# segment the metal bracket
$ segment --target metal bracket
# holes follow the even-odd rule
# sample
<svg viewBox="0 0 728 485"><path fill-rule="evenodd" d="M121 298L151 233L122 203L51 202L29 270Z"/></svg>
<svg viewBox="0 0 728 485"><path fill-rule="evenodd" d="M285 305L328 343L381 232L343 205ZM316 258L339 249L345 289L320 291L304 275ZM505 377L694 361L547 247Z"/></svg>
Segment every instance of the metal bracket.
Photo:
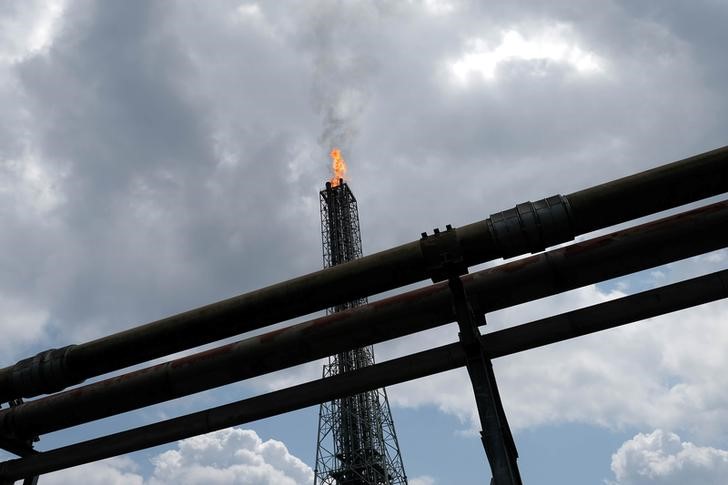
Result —
<svg viewBox="0 0 728 485"><path fill-rule="evenodd" d="M453 298L453 307L459 327L459 337L467 357L466 366L473 388L482 429L481 438L492 472L491 485L523 485L517 463L518 452L507 421L491 362L481 345L479 326L486 324L485 317L482 313L476 313L469 302L460 277L453 274L447 279Z"/></svg>
<svg viewBox="0 0 728 485"><path fill-rule="evenodd" d="M23 458L35 454L40 453L33 448L33 443L39 441L39 437L35 436L27 439L21 439L4 436L0 436L0 448L6 450ZM23 485L37 485L39 477L37 474L33 476L27 477L23 480ZM7 404L11 407L19 405L23 403L23 398L17 398L12 400ZM7 481L0 478L0 485L12 485L15 481Z"/></svg>
<svg viewBox="0 0 728 485"><path fill-rule="evenodd" d="M468 268L464 261L462 250L456 231L449 223L446 227L446 231L442 232L437 228L433 229L433 234L429 235L425 232L421 233L420 245L425 261L428 273L431 277L432 281L436 283L448 279L450 275L455 274L460 275L468 273Z"/></svg>

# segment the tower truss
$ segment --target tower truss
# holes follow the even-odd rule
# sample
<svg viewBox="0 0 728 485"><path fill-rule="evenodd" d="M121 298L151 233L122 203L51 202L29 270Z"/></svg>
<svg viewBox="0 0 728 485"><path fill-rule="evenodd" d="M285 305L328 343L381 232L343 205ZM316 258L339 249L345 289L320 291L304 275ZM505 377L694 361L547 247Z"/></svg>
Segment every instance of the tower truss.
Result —
<svg viewBox="0 0 728 485"><path fill-rule="evenodd" d="M318 437L314 485L407 485L407 480L387 396L386 389L382 388L320 404ZM320 192L321 224L324 268L356 259L362 255L361 238L357 202L348 185L341 178L336 186L328 182L325 189ZM369 346L336 354L329 358L323 369L323 376L327 377L348 372L374 364L373 346ZM328 309L329 314L367 303L366 299L359 299Z"/></svg>

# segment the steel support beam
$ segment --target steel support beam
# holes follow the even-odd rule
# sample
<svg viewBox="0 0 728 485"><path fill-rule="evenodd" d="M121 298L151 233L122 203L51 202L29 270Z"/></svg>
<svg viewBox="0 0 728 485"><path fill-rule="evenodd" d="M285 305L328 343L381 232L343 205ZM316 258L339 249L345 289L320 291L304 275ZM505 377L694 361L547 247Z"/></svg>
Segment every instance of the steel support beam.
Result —
<svg viewBox="0 0 728 485"><path fill-rule="evenodd" d="M224 346L204 352L25 403L10 409L0 410L0 434L9 437L21 437L39 435L285 368L338 352L395 338L454 321L447 281L421 289ZM495 267L462 277L463 284L471 301L484 313L529 301L728 246L728 201L727 201Z"/></svg>
<svg viewBox="0 0 728 485"><path fill-rule="evenodd" d="M475 312L469 301L462 283L459 277L451 276L447 282L452 293L454 310L459 328L459 338L466 357L465 364L472 386L481 424L481 439L490 465L492 476L491 485L523 485L517 463L518 453L501 400L491 361L483 346L479 326L485 325L485 319L482 314Z"/></svg>
<svg viewBox="0 0 728 485"><path fill-rule="evenodd" d="M21 457L26 457L38 453L38 451L33 448L33 442L38 440L37 438L25 439L20 440L14 439L9 439L4 437L0 437L0 448L15 454ZM36 485L39 477L37 473L24 478L23 485ZM22 399L13 399L9 404L9 406L13 407L22 403ZM0 485L9 485L13 483L12 481L0 478Z"/></svg>
<svg viewBox="0 0 728 485"><path fill-rule="evenodd" d="M429 276L428 262L419 240L388 250L166 318L86 343L46 351L0 370L0 403L16 397L30 397L58 391L92 377L310 313L335 305L423 280ZM565 196L554 196L493 214L490 218L456 229L464 265L470 266L498 258L538 252L549 246L568 241L581 234L728 191L728 146Z"/></svg>
<svg viewBox="0 0 728 485"><path fill-rule="evenodd" d="M353 372L295 386L221 406L29 456L0 463L0 481L17 479L34 474L42 474L183 439L232 426L243 424L350 395L427 376L464 366L467 356L460 343L454 343L377 364ZM488 356L495 358L570 339L728 297L728 269L688 280L484 335L480 338Z"/></svg>

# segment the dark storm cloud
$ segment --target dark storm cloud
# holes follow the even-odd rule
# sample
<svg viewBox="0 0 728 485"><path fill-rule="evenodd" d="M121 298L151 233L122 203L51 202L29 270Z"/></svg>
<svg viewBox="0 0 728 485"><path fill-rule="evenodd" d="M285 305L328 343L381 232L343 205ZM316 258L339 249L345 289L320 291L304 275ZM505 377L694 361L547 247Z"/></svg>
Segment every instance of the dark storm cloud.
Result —
<svg viewBox="0 0 728 485"><path fill-rule="evenodd" d="M8 254L30 263L27 286L40 287L39 302L50 310L52 322L66 331L97 334L208 302L300 271L305 253L317 239L315 232L305 235L298 225L317 226L317 209L306 212L299 199L317 195L284 188L295 181L289 174L289 165L302 155L295 150L306 147L299 117L284 111L297 60L282 46L271 50L264 32L255 30L257 19L238 18L234 3L219 11L178 12L172 4L129 2L110 5L74 4L65 15L64 28L47 55L32 58L17 67L32 117L27 127L42 165L63 168L65 175L56 182L64 201L47 216L53 219L53 228L18 226L14 232L22 241L7 241ZM308 107L307 90L293 85L302 106ZM314 244L312 257L319 255Z"/></svg>
<svg viewBox="0 0 728 485"><path fill-rule="evenodd" d="M523 200L577 189L724 144L715 127L718 122L715 93L703 89L702 64L667 27L612 4L599 9L558 6L553 10L521 3L519 7L503 6L466 12L466 21L459 15L447 17L412 15L401 29L388 30L389 41L380 58L380 75L360 143L366 146L367 172L353 181L368 186L363 196L373 192L377 195L361 202L364 207L378 206L375 212L382 214L371 233L387 234L400 241L411 238L412 228L394 236L402 221L419 224L423 230L431 224L464 223ZM602 58L605 71L588 76L575 75L574 68L563 63L511 59L496 67L496 82L475 79L463 88L448 81L447 62L459 58L468 38L482 38L497 47L502 31L515 28L527 38L558 24L567 24L570 41ZM387 211L393 192L398 194L397 211ZM422 210L423 203L431 213Z"/></svg>
<svg viewBox="0 0 728 485"><path fill-rule="evenodd" d="M189 70L176 45L157 28L164 23L159 10L145 1L103 6L77 4L68 14L64 33L53 47L49 56L32 59L20 67L20 76L27 93L31 97L44 154L59 163L67 163L72 167L66 191L70 206L65 215L72 218L70 224L85 224L97 218L105 219L117 197L126 195L134 177L153 177L156 171L167 169L199 177L201 164L210 157L203 134L200 117L195 114L194 107L180 95L174 79L187 75Z"/></svg>
<svg viewBox="0 0 728 485"><path fill-rule="evenodd" d="M45 348L82 341L320 268L318 191L329 175L327 153L332 144L342 144L359 206L366 254L417 238L423 230L475 221L522 201L572 191L726 144L725 16L728 9L717 2L683 4L617 2L451 2L260 2L220 0L200 2L177 1L70 2L45 46L28 48L19 39L37 32L32 23L44 15L45 3L19 2L9 11L0 6L0 34L14 39L0 54L0 315L2 366ZM692 423L711 415L699 407L660 421L644 402L670 394L651 391L668 380L653 364L671 343L680 340L686 355L702 357L684 369L717 383L725 373L702 358L705 347L679 333L684 316L678 316L664 346L650 346L657 333L619 345L575 344L572 355L558 349L527 364L499 366L505 397L526 427L578 418L587 423ZM534 45L551 35L565 49L595 56L601 69L585 73L566 57L514 55L499 60L486 80L475 64L463 83L453 75L452 65L469 54L494 53L510 31ZM442 381L414 381L410 391L392 391L392 403L433 405L467 420L473 411L467 381L445 376ZM406 342L378 346L380 357L456 339L450 328ZM184 404L168 403L162 411L176 414L236 396L244 384ZM708 324L703 334L720 343L718 310L706 310L692 318ZM562 299L579 307L605 297L592 286ZM315 365L279 374L269 384L321 375ZM510 319L489 316L492 326L528 321L530 313L515 308ZM587 360L606 363L602 373L578 375ZM546 314L573 308L550 301L535 304ZM551 400L541 388L563 389ZM714 386L704 386L695 395L708 397ZM625 404L620 399L633 394L645 398ZM599 392L575 393L583 384ZM700 269L715 270L716 263L708 260ZM599 414L587 404L600 402Z"/></svg>
<svg viewBox="0 0 728 485"><path fill-rule="evenodd" d="M719 12L706 6L681 17L611 2L596 8L573 2L508 2L488 5L457 3L448 13L410 2L353 4L336 2L274 3L218 2L72 2L48 51L3 68L0 96L9 101L0 135L2 158L17 159L29 152L49 175L57 201L38 216L7 214L2 244L5 273L0 282L49 312L52 332L97 335L208 302L319 267L318 191L328 172L326 154L332 143L343 144L361 211L365 252L413 239L435 225L468 223L521 201L573 190L724 144L724 95L716 88L725 77L720 62L708 67L707 58L716 57ZM601 58L604 71L582 77L567 62L512 58L497 64L495 80L484 80L473 74L468 84L454 82L449 66L467 53L474 38L495 49L508 29L533 39L557 25L565 25L566 42Z"/></svg>

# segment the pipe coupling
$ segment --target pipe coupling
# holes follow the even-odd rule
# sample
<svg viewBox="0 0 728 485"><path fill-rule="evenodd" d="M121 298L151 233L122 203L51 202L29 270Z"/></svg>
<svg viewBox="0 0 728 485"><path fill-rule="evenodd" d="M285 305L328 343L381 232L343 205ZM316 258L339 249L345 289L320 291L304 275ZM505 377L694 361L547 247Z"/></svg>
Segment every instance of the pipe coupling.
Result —
<svg viewBox="0 0 728 485"><path fill-rule="evenodd" d="M574 233L570 206L567 198L560 195L556 195L538 201L521 203L514 208L493 214L487 220L489 231L503 258L508 258L527 253L536 253L544 250L548 247L561 243L573 240L576 234Z"/></svg>
<svg viewBox="0 0 728 485"><path fill-rule="evenodd" d="M428 235L425 231L421 234L420 245L428 273L434 283L448 279L451 275L462 275L468 273L468 268L463 259L462 250L457 234L457 230L448 224L445 231L441 232L439 228L435 228L432 235Z"/></svg>
<svg viewBox="0 0 728 485"><path fill-rule="evenodd" d="M10 382L12 388L9 392L15 397L28 397L60 391L71 385L80 383L84 380L79 377L69 368L67 355L77 345L70 345L59 349L51 349L41 352L35 356L18 361L13 367L12 376Z"/></svg>

